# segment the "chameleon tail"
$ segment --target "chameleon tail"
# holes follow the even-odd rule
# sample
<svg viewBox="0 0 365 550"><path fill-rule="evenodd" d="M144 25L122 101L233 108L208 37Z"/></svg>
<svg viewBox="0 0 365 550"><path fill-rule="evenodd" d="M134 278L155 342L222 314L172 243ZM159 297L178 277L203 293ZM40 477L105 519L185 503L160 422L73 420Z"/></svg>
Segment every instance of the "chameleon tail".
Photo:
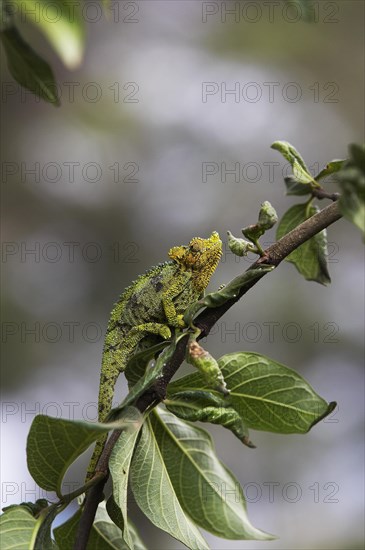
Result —
<svg viewBox="0 0 365 550"><path fill-rule="evenodd" d="M105 434L102 438L97 440L96 443L88 468L85 480L85 483L89 481L93 476L95 472L96 467L100 457L104 449L108 434Z"/></svg>
<svg viewBox="0 0 365 550"><path fill-rule="evenodd" d="M123 372L129 360L136 348L144 332L138 328L133 329L128 334L128 338L124 338L122 346L123 336L119 328L115 328L108 330L105 341L100 379L98 402L98 422L104 422L111 410L114 396L115 386L121 372ZM89 481L93 477L100 457L104 449L108 435L106 434L97 440L92 457L87 470L86 481ZM118 349L115 349L116 341L118 342Z"/></svg>
<svg viewBox="0 0 365 550"><path fill-rule="evenodd" d="M114 393L116 383L120 373L120 369L115 361L115 358L110 353L106 352L103 358L102 372L101 372L99 389L98 410L98 422L104 422L112 408L112 404ZM99 459L104 449L108 434L104 434L97 441L88 467L85 482L89 481L94 475Z"/></svg>

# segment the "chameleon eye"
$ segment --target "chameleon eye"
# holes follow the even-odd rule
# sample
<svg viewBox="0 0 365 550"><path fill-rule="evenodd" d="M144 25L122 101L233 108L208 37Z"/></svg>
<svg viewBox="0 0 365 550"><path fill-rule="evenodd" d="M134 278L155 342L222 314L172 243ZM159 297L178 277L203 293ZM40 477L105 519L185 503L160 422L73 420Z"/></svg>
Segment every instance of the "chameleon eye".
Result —
<svg viewBox="0 0 365 550"><path fill-rule="evenodd" d="M201 247L199 243L197 242L195 242L191 244L189 248L190 248L191 251L196 253L201 251Z"/></svg>

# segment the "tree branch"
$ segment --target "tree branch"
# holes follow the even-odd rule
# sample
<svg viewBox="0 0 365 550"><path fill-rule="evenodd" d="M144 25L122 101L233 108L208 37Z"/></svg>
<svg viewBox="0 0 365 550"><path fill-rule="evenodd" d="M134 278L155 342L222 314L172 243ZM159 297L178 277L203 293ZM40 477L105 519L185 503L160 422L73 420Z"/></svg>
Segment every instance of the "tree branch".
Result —
<svg viewBox="0 0 365 550"><path fill-rule="evenodd" d="M293 251L324 229L341 218L337 197L333 198L334 202L298 226L264 251L264 255L249 267L247 271L265 265L271 265L276 267ZM103 472L105 475L98 484L94 485L87 494L83 514L81 518L74 550L86 550L90 532L98 505L102 497L103 489L108 477L108 461L113 448L122 430L116 430L112 434L105 447L98 464L98 473ZM136 405L141 413L155 406L165 398L167 385L179 368L185 357L187 335L178 342L173 356L164 368L163 375L148 389L138 399ZM222 305L216 308L205 308L194 321L194 325L202 331L198 339L205 337L217 321L251 288L260 280L256 279L243 287L235 298L230 299ZM327 196L322 198L332 198Z"/></svg>
<svg viewBox="0 0 365 550"><path fill-rule="evenodd" d="M278 241L269 247L265 252L265 256L267 256L267 260L264 261L265 264L274 265L276 266L292 252L302 244L327 227L338 220L342 217L337 200L301 224L284 236ZM257 264L259 265L263 263L261 257Z"/></svg>
<svg viewBox="0 0 365 550"><path fill-rule="evenodd" d="M123 430L114 430L111 435L106 444L98 462L95 474L88 484L92 484L91 488L87 493L83 512L79 523L76 540L74 546L74 550L86 550L89 537L99 503L103 500L103 490L109 476L108 464L111 453L122 431ZM95 478L99 478L99 482L94 485Z"/></svg>
<svg viewBox="0 0 365 550"><path fill-rule="evenodd" d="M313 188L312 191L312 196L320 200L323 199L329 199L333 201L337 201L340 197L340 193L334 192L336 193L331 193L322 188Z"/></svg>

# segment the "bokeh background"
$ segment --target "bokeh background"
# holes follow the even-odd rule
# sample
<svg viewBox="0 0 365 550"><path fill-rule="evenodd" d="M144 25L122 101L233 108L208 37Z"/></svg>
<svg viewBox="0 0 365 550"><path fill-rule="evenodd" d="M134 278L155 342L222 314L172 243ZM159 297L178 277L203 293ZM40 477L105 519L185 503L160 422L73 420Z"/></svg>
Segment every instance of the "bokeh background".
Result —
<svg viewBox="0 0 365 550"><path fill-rule="evenodd" d="M316 22L307 24L282 2L159 2L153 1L115 2L107 20L88 13L86 54L82 64L72 72L65 68L47 42L31 25L24 25L23 33L52 66L60 86L61 108L38 101L11 81L2 51L2 170L2 386L1 453L3 506L46 496L33 483L26 469L25 445L28 429L36 413L94 420L103 336L112 304L124 287L147 267L165 259L169 248L217 229L224 238L228 229L239 236L240 228L254 222L261 202L269 199L281 216L295 201L284 193L283 177L289 169L278 153L270 149L270 143L281 138L295 144L315 173L333 158L346 158L348 143L364 141L364 46L364 4L360 1L315 2ZM303 280L291 264L285 264L258 285L226 315L205 344L216 357L234 350L256 350L298 370L326 400L339 402L334 413L305 436L285 436L252 432L257 450L246 449L226 430L207 427L214 436L218 453L246 489L249 516L253 524L280 537L273 542L227 541L205 534L213 549L357 549L363 546L363 424L364 402L363 353L363 246L358 230L342 219L328 230L331 285L327 287ZM181 549L181 545L153 527L132 506L149 549ZM227 249L210 288L215 289L247 267L253 258L237 260ZM81 480L89 456L85 454L68 474L69 490ZM118 391L118 402L127 389L121 384ZM268 244L276 238L272 232L264 236ZM335 182L329 181L326 188L336 190Z"/></svg>

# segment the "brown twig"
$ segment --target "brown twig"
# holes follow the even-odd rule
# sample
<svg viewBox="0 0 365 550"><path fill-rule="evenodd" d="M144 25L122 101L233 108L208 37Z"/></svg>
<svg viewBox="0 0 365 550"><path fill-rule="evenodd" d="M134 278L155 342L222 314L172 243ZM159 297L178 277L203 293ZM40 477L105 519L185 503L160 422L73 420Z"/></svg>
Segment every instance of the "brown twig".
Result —
<svg viewBox="0 0 365 550"><path fill-rule="evenodd" d="M254 269L264 265L278 266L287 256L305 242L342 217L336 197L332 198L334 202L301 224L265 250L263 255L248 269ZM98 504L102 498L103 489L108 477L108 461L113 448L122 430L116 430L112 434L107 443L99 461L97 471L105 474L98 484L94 485L88 493L80 522L74 550L86 550L90 531L93 523ZM182 338L178 343L171 359L164 368L163 375L148 389L137 400L136 406L142 413L148 409L155 406L165 398L167 386L173 376L177 371L183 361L185 356L186 338ZM217 308L211 308L203 310L194 321L194 325L202 331L199 338L206 336L217 321L231 307L252 287L257 283L257 278L251 283L245 286L238 295ZM331 198L328 194L325 196L316 198ZM265 271L262 276L266 275Z"/></svg>
<svg viewBox="0 0 365 550"><path fill-rule="evenodd" d="M333 201L337 201L340 197L340 193L334 192L336 193L331 193L322 188L313 188L312 191L312 196L315 197L320 200L324 199L328 199Z"/></svg>
<svg viewBox="0 0 365 550"><path fill-rule="evenodd" d="M92 526L94 521L98 505L103 499L103 490L109 476L108 464L111 453L122 431L123 430L114 430L107 442L98 462L94 477L87 483L90 484L98 477L99 481L91 487L87 494L83 511L78 528L76 540L74 546L74 550L83 550L87 548L87 544Z"/></svg>

